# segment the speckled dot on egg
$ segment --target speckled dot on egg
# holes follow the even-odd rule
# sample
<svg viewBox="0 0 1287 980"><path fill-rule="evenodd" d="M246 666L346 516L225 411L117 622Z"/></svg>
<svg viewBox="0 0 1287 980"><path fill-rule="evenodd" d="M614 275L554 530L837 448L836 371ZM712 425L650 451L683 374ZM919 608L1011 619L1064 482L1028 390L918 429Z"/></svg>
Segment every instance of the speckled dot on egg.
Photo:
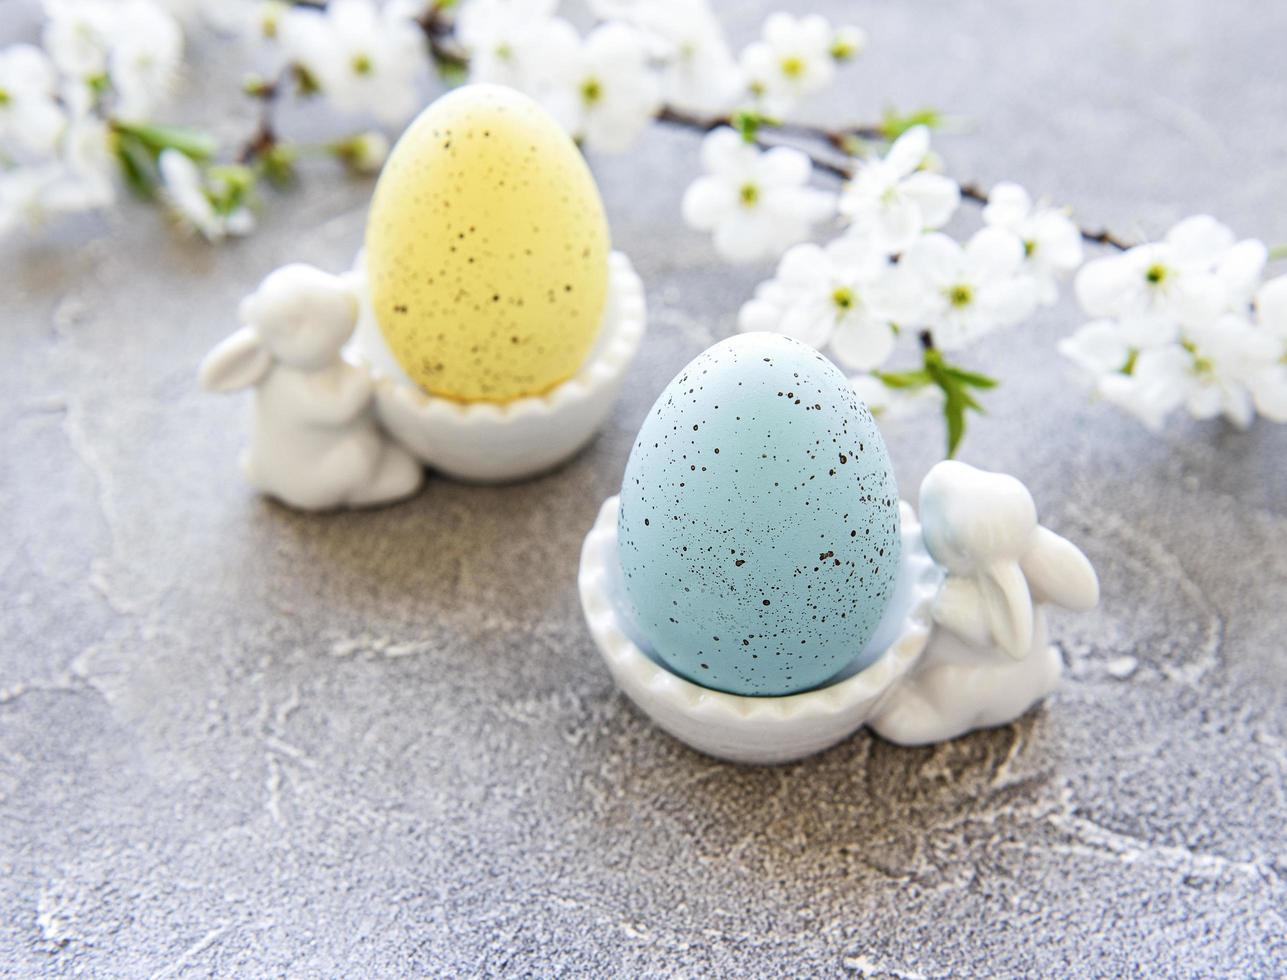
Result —
<svg viewBox="0 0 1287 980"><path fill-rule="evenodd" d="M486 84L461 87L435 101L409 126L390 155L375 190L366 233L366 264L374 313L390 349L407 374L429 393L458 400L503 402L545 392L576 374L594 344L607 300L609 233L597 187L576 145L538 103L511 89Z"/></svg>
<svg viewBox="0 0 1287 980"><path fill-rule="evenodd" d="M619 550L627 611L655 655L681 675L705 687L745 695L784 695L817 687L856 659L878 624L892 595L901 553L898 494L887 452L869 411L840 372L814 349L777 334L752 333L733 337L703 352L669 384L644 421L625 470L619 516Z"/></svg>

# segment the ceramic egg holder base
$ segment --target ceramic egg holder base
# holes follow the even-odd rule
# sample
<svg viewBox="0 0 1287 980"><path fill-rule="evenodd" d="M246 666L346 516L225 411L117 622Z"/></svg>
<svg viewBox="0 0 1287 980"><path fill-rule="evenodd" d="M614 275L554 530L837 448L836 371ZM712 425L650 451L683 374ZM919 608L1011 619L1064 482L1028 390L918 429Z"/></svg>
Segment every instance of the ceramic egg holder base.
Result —
<svg viewBox="0 0 1287 980"><path fill-rule="evenodd" d="M837 744L865 725L892 742L907 745L932 743L1015 720L1055 689L1063 668L1059 653L1048 643L1043 604L1082 611L1098 602L1098 582L1088 561L1074 545L1036 523L1035 508L1025 488L1015 479L947 461L935 467L921 486L921 521L907 502L901 504L902 557L891 602L866 649L853 659L870 665L807 692L777 697L742 696L704 688L679 676L637 644L621 612L622 579L617 549L618 497L606 500L583 546L578 583L583 610L595 642L620 690L665 731L701 752L738 763L775 764L803 758Z"/></svg>
<svg viewBox="0 0 1287 980"><path fill-rule="evenodd" d="M610 254L608 296L599 336L579 372L547 393L502 404L483 402L465 403L429 395L410 380L391 354L372 312L360 255L351 276L360 300L359 322L345 355L352 363L364 366L374 378L376 416L392 437L431 469L469 482L507 482L526 478L554 468L571 458L593 438L613 408L628 368L638 350L645 332L644 289L628 258L618 251Z"/></svg>

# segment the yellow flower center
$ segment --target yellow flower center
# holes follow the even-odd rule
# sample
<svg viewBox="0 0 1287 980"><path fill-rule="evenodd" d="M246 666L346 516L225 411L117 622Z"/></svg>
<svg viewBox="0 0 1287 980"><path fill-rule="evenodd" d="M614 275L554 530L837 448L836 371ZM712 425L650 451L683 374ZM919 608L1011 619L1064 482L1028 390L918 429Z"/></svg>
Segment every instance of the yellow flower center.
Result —
<svg viewBox="0 0 1287 980"><path fill-rule="evenodd" d="M597 79L591 78L585 80L581 86L581 95L584 102L588 105L592 105L598 102L601 98L603 93L601 84Z"/></svg>
<svg viewBox="0 0 1287 980"><path fill-rule="evenodd" d="M351 60L351 68L354 73L360 76L364 76L370 73L373 68L373 62L369 55L360 53L353 56Z"/></svg>
<svg viewBox="0 0 1287 980"><path fill-rule="evenodd" d="M855 297L853 291L847 287L837 287L832 294L832 299L840 314L842 314L850 310L855 304Z"/></svg>
<svg viewBox="0 0 1287 980"><path fill-rule="evenodd" d="M965 284L958 284L949 288L946 292L949 303L954 307L959 309L969 305L972 300L973 295L971 287Z"/></svg>
<svg viewBox="0 0 1287 980"><path fill-rule="evenodd" d="M1146 271L1145 276L1147 282L1151 285L1156 286L1162 284L1167 277L1168 271L1164 265L1159 263L1151 265Z"/></svg>
<svg viewBox="0 0 1287 980"><path fill-rule="evenodd" d="M749 207L757 203L759 196L759 188L754 184L748 183L741 186L739 193L740 200L743 205Z"/></svg>
<svg viewBox="0 0 1287 980"><path fill-rule="evenodd" d="M800 57L792 55L782 59L780 64L782 73L789 78L795 79L803 75L805 68L805 63Z"/></svg>

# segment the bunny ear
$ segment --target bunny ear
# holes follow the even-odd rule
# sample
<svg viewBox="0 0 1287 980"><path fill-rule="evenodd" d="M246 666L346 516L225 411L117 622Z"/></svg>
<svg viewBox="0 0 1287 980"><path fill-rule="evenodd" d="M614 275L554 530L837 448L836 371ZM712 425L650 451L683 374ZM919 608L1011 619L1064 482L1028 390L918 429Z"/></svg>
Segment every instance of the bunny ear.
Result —
<svg viewBox="0 0 1287 980"><path fill-rule="evenodd" d="M200 366L198 376L201 386L208 391L221 393L234 391L256 385L267 374L273 363L272 357L264 347L256 331L249 327L243 327L215 347L206 357Z"/></svg>
<svg viewBox="0 0 1287 980"><path fill-rule="evenodd" d="M1088 611L1098 604L1099 586L1097 575L1086 556L1072 543L1044 527L1039 527L1032 547L1020 560L1021 568L1028 581L1036 601L1053 603L1071 611Z"/></svg>
<svg viewBox="0 0 1287 980"><path fill-rule="evenodd" d="M1017 562L996 562L989 566L978 578L986 616L996 644L1014 659L1021 660L1027 655L1033 639L1034 619L1032 598L1024 574Z"/></svg>
<svg viewBox="0 0 1287 980"><path fill-rule="evenodd" d="M933 619L940 625L968 643L984 649L994 641L979 584L975 578L966 576L947 576L936 597L933 608Z"/></svg>

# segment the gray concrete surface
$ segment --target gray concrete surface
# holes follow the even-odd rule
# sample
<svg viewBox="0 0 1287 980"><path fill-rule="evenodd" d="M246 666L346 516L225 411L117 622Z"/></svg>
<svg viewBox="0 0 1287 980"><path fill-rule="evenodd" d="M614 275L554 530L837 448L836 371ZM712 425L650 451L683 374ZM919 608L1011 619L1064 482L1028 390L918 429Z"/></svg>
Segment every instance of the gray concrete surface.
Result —
<svg viewBox="0 0 1287 980"><path fill-rule="evenodd" d="M340 269L360 241L368 185L313 166L298 192L271 196L260 234L226 248L179 241L141 204L4 246L0 376L0 973L155 975L1273 976L1285 973L1287 428L1178 423L1160 438L1079 393L1052 347L1079 319L1068 302L977 350L973 360L1006 378L964 446L965 460L1013 472L1031 485L1049 524L1080 542L1101 571L1105 600L1096 614L1054 623L1070 676L1047 706L1016 724L936 748L902 750L863 734L807 763L745 770L700 757L656 731L615 693L582 625L574 585L578 548L602 498L617 489L632 435L657 391L688 358L733 329L736 310L765 270L727 270L676 215L698 148L690 134L656 130L629 158L595 159L618 245L633 255L649 289L651 331L626 394L603 437L565 470L522 486L484 489L434 480L413 503L376 513L304 518L253 498L236 477L246 403L198 395L192 377L200 355L234 326L235 300L275 264L298 259ZM974 122L939 145L960 177L1019 180L1126 234L1159 233L1181 215L1211 210L1242 233L1287 242L1287 76L1281 57L1287 6L1252 1L816 3L871 30L871 51L813 116L867 118L886 105L938 104ZM216 49L204 49L193 73L206 89L200 112L228 135L239 132L234 77ZM887 430L900 484L909 493L938 455L941 431L928 421ZM745 39L768 4L728 5L735 38ZM8 3L1 35L27 30Z"/></svg>

